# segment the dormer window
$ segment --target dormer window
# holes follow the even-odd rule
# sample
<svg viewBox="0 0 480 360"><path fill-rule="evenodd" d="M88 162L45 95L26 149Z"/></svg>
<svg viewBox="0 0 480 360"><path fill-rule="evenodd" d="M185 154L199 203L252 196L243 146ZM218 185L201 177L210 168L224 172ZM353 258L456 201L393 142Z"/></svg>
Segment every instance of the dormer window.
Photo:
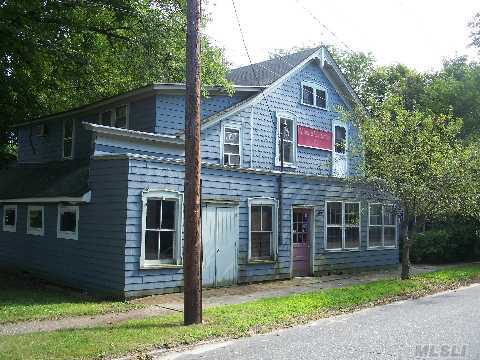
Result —
<svg viewBox="0 0 480 360"><path fill-rule="evenodd" d="M128 127L128 105L124 104L113 109L110 109L100 113L100 117L99 122L101 125L127 129Z"/></svg>
<svg viewBox="0 0 480 360"><path fill-rule="evenodd" d="M241 165L241 157L240 132L241 134L240 127L231 125L227 125L223 127L223 137L222 135L223 143L222 147L223 155L223 164L229 166L235 166L237 167Z"/></svg>
<svg viewBox="0 0 480 360"><path fill-rule="evenodd" d="M302 85L302 104L304 105L316 107L322 109L327 109L327 94L326 89L316 84L303 82Z"/></svg>

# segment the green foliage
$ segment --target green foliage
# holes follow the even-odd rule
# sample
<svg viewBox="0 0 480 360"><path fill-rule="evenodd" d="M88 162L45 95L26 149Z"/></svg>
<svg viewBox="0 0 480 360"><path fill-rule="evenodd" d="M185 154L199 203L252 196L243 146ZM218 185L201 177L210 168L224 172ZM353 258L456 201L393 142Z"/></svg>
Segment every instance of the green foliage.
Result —
<svg viewBox="0 0 480 360"><path fill-rule="evenodd" d="M40 0L24 1L5 0L0 7L0 55L2 70L0 77L0 102L2 106L2 115L0 119L0 133L5 134L8 126L46 114L74 107L154 82L183 82L185 75L185 51L186 33L185 0L128 0L84 1ZM202 50L202 79L205 85L212 84L228 86L225 76L227 70L220 50L211 44L204 36ZM4 145L8 135L4 135L2 141Z"/></svg>
<svg viewBox="0 0 480 360"><path fill-rule="evenodd" d="M177 315L130 321L106 327L34 333L25 335L0 337L0 346L4 359L66 359L109 358L123 354L161 348L190 345L215 339L237 338L295 325L305 322L378 304L392 302L400 298L416 297L446 289L458 287L480 279L480 266L460 267L416 276L409 280L401 281L396 279L384 280L337 289L322 290L308 293L275 298L269 298L241 304L221 306L205 310L203 324L184 327L181 315Z"/></svg>

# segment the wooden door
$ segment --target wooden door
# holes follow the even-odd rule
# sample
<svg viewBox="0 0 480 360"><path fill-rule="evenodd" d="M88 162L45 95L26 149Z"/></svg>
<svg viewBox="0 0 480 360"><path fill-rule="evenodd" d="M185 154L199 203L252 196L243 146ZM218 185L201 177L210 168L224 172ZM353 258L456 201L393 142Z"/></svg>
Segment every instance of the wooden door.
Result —
<svg viewBox="0 0 480 360"><path fill-rule="evenodd" d="M293 208L293 232L292 236L293 240L293 276L306 276L310 275L310 260L311 252L310 254L311 242L311 233L312 211L309 209L305 209Z"/></svg>

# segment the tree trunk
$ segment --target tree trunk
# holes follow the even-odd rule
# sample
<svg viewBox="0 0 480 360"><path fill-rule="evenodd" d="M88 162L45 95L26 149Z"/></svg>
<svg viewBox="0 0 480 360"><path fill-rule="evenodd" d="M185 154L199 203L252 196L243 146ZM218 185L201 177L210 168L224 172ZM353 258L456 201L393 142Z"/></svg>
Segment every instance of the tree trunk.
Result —
<svg viewBox="0 0 480 360"><path fill-rule="evenodd" d="M416 235L416 223L415 218L406 221L402 228L404 228L403 249L402 259L402 263L401 280L405 280L410 278L410 250L412 242Z"/></svg>

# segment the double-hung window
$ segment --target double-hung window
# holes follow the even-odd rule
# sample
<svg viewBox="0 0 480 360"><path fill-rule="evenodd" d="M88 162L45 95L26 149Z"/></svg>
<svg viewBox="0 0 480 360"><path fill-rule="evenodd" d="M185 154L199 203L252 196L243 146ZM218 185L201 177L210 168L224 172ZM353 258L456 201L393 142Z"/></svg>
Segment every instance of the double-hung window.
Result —
<svg viewBox="0 0 480 360"><path fill-rule="evenodd" d="M222 128L223 130L223 143L222 147L223 155L223 164L230 166L240 166L241 162L241 135L240 127L226 125Z"/></svg>
<svg viewBox="0 0 480 360"><path fill-rule="evenodd" d="M71 119L70 119L63 121L63 158L66 159L73 159L74 141L74 131L75 133L74 126L75 122Z"/></svg>
<svg viewBox="0 0 480 360"><path fill-rule="evenodd" d="M276 245L277 211L277 203L275 199L260 198L258 199L249 199L249 215L250 219L249 224L250 231L249 236L249 259L254 261L257 260L274 260L276 253Z"/></svg>
<svg viewBox="0 0 480 360"><path fill-rule="evenodd" d="M282 137L283 139L283 161L285 166L294 166L296 159L296 141L297 135L296 130L296 122L293 116L289 114L277 113L276 157L276 165L279 166L281 165L281 159Z"/></svg>
<svg viewBox="0 0 480 360"><path fill-rule="evenodd" d="M33 235L44 236L44 206L28 206L27 219L27 233Z"/></svg>
<svg viewBox="0 0 480 360"><path fill-rule="evenodd" d="M101 112L99 122L101 125L127 129L129 120L128 117L129 116L128 111L128 104L124 104L112 109Z"/></svg>
<svg viewBox="0 0 480 360"><path fill-rule="evenodd" d="M181 229L182 207L182 194L171 191L144 191L143 196L142 233L141 264L143 268L154 266L169 264L174 265L180 265L181 261Z"/></svg>
<svg viewBox="0 0 480 360"><path fill-rule="evenodd" d="M16 230L17 216L17 206L15 205L5 205L3 208L3 231L15 232Z"/></svg>
<svg viewBox="0 0 480 360"><path fill-rule="evenodd" d="M390 204L369 204L369 218L368 241L368 248L396 247L397 231L397 217L395 211L394 206Z"/></svg>
<svg viewBox="0 0 480 360"><path fill-rule="evenodd" d="M79 210L79 206L73 206L59 205L58 208L57 231L57 237L60 238L78 240L78 230Z"/></svg>
<svg viewBox="0 0 480 360"><path fill-rule="evenodd" d="M327 93L326 89L319 85L313 83L307 82L302 82L302 104L315 107L322 109L327 109Z"/></svg>
<svg viewBox="0 0 480 360"><path fill-rule="evenodd" d="M327 250L358 249L360 248L360 202L348 202L332 201L326 203L326 243L325 247Z"/></svg>

